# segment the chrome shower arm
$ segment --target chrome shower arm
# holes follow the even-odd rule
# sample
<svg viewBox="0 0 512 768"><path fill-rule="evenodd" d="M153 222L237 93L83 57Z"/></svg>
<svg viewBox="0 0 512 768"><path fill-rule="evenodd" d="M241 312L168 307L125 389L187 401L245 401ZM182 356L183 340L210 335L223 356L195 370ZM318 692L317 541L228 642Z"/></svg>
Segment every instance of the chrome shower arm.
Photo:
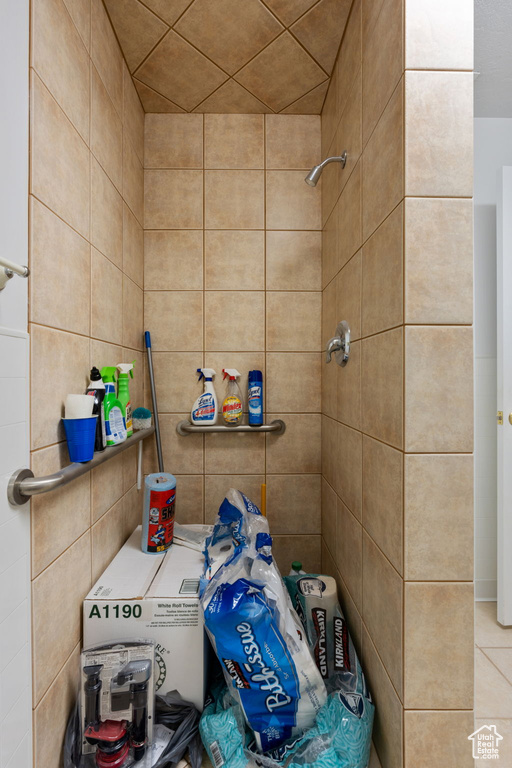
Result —
<svg viewBox="0 0 512 768"><path fill-rule="evenodd" d="M324 166L330 163L335 162L340 162L344 169L346 164L347 158L347 152L346 150L339 156L334 156L327 158L318 165L317 167L323 170Z"/></svg>
<svg viewBox="0 0 512 768"><path fill-rule="evenodd" d="M337 162L341 163L342 168L345 168L347 157L347 152L346 150L339 156L331 156L312 168L305 178L305 182L312 187L316 186L324 168L328 163Z"/></svg>

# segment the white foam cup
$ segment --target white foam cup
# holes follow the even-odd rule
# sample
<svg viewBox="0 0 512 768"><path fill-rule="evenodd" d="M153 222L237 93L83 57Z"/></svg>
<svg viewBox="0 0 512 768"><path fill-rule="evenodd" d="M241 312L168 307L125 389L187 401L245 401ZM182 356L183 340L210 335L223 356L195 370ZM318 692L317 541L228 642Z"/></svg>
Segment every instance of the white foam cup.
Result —
<svg viewBox="0 0 512 768"><path fill-rule="evenodd" d="M91 418L94 404L94 397L90 395L72 394L68 394L65 403L65 418L70 419Z"/></svg>

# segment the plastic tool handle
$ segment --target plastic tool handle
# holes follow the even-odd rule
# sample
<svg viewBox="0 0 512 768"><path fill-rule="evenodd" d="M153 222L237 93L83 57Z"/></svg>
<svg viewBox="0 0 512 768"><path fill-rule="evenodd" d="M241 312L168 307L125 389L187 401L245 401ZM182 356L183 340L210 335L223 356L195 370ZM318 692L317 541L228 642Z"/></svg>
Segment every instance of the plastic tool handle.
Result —
<svg viewBox="0 0 512 768"><path fill-rule="evenodd" d="M153 411L155 422L155 433L158 463L159 472L164 472L163 458L162 453L158 414L157 402L152 358L151 339L149 331L145 331L145 342L147 350L149 375L150 381L153 407Z"/></svg>

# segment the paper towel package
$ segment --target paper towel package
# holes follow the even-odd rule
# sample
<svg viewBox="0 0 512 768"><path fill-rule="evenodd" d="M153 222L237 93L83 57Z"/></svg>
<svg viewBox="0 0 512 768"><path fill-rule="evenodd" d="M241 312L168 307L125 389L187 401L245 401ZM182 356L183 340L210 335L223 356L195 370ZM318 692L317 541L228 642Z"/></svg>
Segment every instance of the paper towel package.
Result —
<svg viewBox="0 0 512 768"><path fill-rule="evenodd" d="M177 689L183 698L194 703L200 712L203 708L207 670L208 641L205 636L203 618L199 603L199 580L204 567L204 559L201 553L175 544L165 554L148 556L140 550L141 530L140 526L134 532L84 600L84 647L104 642L134 638L147 638L155 641L157 673L156 677L156 690L162 694Z"/></svg>

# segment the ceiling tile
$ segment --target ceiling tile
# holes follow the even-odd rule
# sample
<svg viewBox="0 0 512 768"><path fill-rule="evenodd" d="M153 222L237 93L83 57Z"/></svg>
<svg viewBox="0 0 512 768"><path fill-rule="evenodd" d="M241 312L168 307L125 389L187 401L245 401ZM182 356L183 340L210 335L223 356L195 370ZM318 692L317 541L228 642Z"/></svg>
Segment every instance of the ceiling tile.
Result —
<svg viewBox="0 0 512 768"><path fill-rule="evenodd" d="M279 34L284 28L259 0L246 0L242 3L238 0L196 0L174 27L183 36L228 73L233 74L237 71Z"/></svg>
<svg viewBox="0 0 512 768"><path fill-rule="evenodd" d="M236 79L257 97L276 111L280 111L305 93L321 83L325 78L325 73L287 31L266 48L254 59L250 62L236 75Z"/></svg>
<svg viewBox="0 0 512 768"><path fill-rule="evenodd" d="M234 80L230 79L197 107L193 112L212 113L253 114L272 113L272 110L260 101Z"/></svg>
<svg viewBox="0 0 512 768"><path fill-rule="evenodd" d="M169 100L159 94L151 88L135 78L132 78L142 103L145 113L182 113L186 110L182 109Z"/></svg>
<svg viewBox="0 0 512 768"><path fill-rule="evenodd" d="M305 15L291 27L291 31L324 69L327 74L331 73L346 24L352 0L322 0Z"/></svg>
<svg viewBox="0 0 512 768"><path fill-rule="evenodd" d="M173 25L179 17L191 3L191 0L142 0L143 3L169 25Z"/></svg>
<svg viewBox="0 0 512 768"><path fill-rule="evenodd" d="M136 72L137 78L189 112L194 108L227 79L226 75L217 67L199 52L171 30L164 38Z"/></svg>
<svg viewBox="0 0 512 768"><path fill-rule="evenodd" d="M289 26L314 5L317 0L265 0L266 5L275 13L285 26Z"/></svg>
<svg viewBox="0 0 512 768"><path fill-rule="evenodd" d="M311 114L320 115L329 83L329 79L326 79L324 82L308 93L281 111L281 114Z"/></svg>
<svg viewBox="0 0 512 768"><path fill-rule="evenodd" d="M149 10L137 0L105 0L105 5L110 16L130 71L134 71L169 28Z"/></svg>

